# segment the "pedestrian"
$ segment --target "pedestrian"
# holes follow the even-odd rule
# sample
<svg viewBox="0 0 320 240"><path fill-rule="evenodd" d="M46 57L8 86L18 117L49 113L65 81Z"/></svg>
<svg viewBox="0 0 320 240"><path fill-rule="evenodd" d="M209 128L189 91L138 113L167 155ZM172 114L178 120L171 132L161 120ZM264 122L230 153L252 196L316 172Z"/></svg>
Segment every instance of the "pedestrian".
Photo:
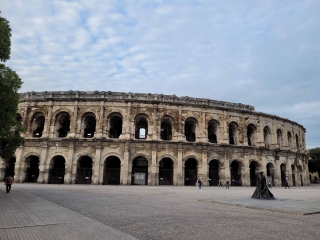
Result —
<svg viewBox="0 0 320 240"><path fill-rule="evenodd" d="M6 192L7 193L9 193L11 189L11 185L13 184L14 180L14 179L10 174L9 176L5 178Z"/></svg>
<svg viewBox="0 0 320 240"><path fill-rule="evenodd" d="M268 183L268 187L272 189L272 185L270 181Z"/></svg>
<svg viewBox="0 0 320 240"><path fill-rule="evenodd" d="M198 179L197 183L198 181L198 189L201 189L201 185L202 183L200 179Z"/></svg>
<svg viewBox="0 0 320 240"><path fill-rule="evenodd" d="M222 187L222 183L220 179L219 180L218 187Z"/></svg>
<svg viewBox="0 0 320 240"><path fill-rule="evenodd" d="M197 188L199 188L199 184L197 179L195 186L196 185Z"/></svg>
<svg viewBox="0 0 320 240"><path fill-rule="evenodd" d="M285 190L288 186L288 189L290 189L288 181L286 179L285 184Z"/></svg>
<svg viewBox="0 0 320 240"><path fill-rule="evenodd" d="M226 181L226 189L229 189L229 181Z"/></svg>

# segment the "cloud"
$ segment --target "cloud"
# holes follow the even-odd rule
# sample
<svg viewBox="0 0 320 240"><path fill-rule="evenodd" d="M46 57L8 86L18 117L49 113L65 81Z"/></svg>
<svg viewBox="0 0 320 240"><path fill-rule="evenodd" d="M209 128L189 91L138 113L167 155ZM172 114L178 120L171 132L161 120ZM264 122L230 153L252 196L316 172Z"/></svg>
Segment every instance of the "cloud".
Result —
<svg viewBox="0 0 320 240"><path fill-rule="evenodd" d="M101 90L172 94L221 100L252 105L259 111L274 114L300 122L311 132L317 132L316 136L306 140L309 145L320 145L319 123L313 121L319 117L313 108L319 108L320 47L319 43L320 5L319 1L300 1L287 3L286 1L253 1L246 3L235 1L101 1L95 0L63 1L18 0L6 2L2 7L1 15L9 20L12 30L12 55L7 64L18 73L25 83L20 91L47 91L74 90L88 91Z"/></svg>

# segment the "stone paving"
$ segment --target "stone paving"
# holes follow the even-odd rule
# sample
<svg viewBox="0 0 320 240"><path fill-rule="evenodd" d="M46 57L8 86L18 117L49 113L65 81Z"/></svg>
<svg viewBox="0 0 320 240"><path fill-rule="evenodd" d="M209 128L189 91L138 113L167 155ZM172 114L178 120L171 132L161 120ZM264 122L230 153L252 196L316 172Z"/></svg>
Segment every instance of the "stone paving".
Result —
<svg viewBox="0 0 320 240"><path fill-rule="evenodd" d="M294 187L290 189L276 188L270 189L278 200L270 201L261 201L250 198L255 188L247 187L232 187L228 190L216 187L203 187L200 191L194 187L156 186L59 185L37 184L14 184L11 194L0 193L0 239L124 239L249 239L268 239L272 238L295 239L319 239L320 233L320 214L318 214L320 205L320 185L305 187Z"/></svg>
<svg viewBox="0 0 320 240"><path fill-rule="evenodd" d="M101 223L70 210L23 191L17 190L12 190L8 195L4 191L0 191L0 240L16 240L21 239L25 240L30 239L73 239L75 240L82 239L136 239L113 228L107 226Z"/></svg>

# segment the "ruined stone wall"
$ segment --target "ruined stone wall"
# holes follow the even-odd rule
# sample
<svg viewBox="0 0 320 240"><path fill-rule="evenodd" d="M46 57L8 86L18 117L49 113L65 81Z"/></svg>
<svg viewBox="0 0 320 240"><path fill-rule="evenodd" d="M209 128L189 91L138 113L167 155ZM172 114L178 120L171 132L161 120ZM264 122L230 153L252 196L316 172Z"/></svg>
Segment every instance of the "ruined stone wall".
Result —
<svg viewBox="0 0 320 240"><path fill-rule="evenodd" d="M251 162L255 164L254 173L261 171L268 172L272 168L273 182L275 186L280 186L284 175L291 185L309 185L304 127L297 123L280 117L255 111L252 106L211 100L170 95L101 92L43 92L39 93L31 92L20 94L21 98L18 112L26 129L24 144L17 149L15 156L15 182L24 182L26 178L26 171L29 165L28 160L32 156L39 157L39 172L38 183L47 183L53 160L56 156L62 156L65 160L65 168L64 183L76 183L77 168L79 159L84 156L92 158L92 184L102 184L105 168L105 160L111 156L117 157L121 162L120 184L131 184L132 176L132 162L138 157L144 157L148 162L148 185L159 185L159 163L164 158L170 158L173 163L173 185L185 185L185 162L189 159L195 159L197 163L197 178L201 178L204 185L208 185L210 181L209 173L210 167L210 161L215 160L219 167L219 178L224 182L233 178L231 167L232 162L237 162L240 186L252 186L250 171ZM122 119L122 132L119 138L110 138L110 117L115 114ZM66 137L59 137L57 119L62 112L70 116L70 126ZM136 116L142 116L147 122L147 135L145 139L136 139ZM161 140L161 123L164 117L170 120L172 128L172 135L171 140ZM85 131L85 118L89 113L95 120L95 130L93 138L84 137ZM187 141L185 134L185 125L189 118L194 124L194 131L195 141ZM215 123L216 142L209 142L208 135L208 129L210 121ZM41 115L45 118L40 137L35 136L35 128L40 125L35 118ZM252 126L253 131L250 146L248 142L248 125ZM230 145L230 126L234 126L234 143ZM2 161L0 174L4 175L4 170L7 165L7 161ZM292 136L288 140L288 132Z"/></svg>

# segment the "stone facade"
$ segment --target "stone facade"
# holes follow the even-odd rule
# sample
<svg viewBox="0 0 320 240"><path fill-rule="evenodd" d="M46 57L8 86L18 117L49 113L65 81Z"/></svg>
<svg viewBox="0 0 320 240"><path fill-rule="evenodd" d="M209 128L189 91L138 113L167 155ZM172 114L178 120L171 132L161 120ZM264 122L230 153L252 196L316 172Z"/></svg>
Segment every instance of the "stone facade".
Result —
<svg viewBox="0 0 320 240"><path fill-rule="evenodd" d="M173 95L105 92L86 92L70 91L68 92L29 92L20 94L17 118L28 129L24 135L25 140L22 146L18 148L13 158L1 161L0 178L3 179L6 172L10 171L15 172L15 182L62 183L70 184L79 183L104 184L193 185L199 177L204 185L216 185L219 179L224 183L229 180L232 185L246 186L255 185L255 175L262 170L274 186L281 186L286 179L293 186L310 185L307 163L305 136L305 128L297 123L277 116L255 111L253 106L206 99L186 97L178 97Z"/></svg>

